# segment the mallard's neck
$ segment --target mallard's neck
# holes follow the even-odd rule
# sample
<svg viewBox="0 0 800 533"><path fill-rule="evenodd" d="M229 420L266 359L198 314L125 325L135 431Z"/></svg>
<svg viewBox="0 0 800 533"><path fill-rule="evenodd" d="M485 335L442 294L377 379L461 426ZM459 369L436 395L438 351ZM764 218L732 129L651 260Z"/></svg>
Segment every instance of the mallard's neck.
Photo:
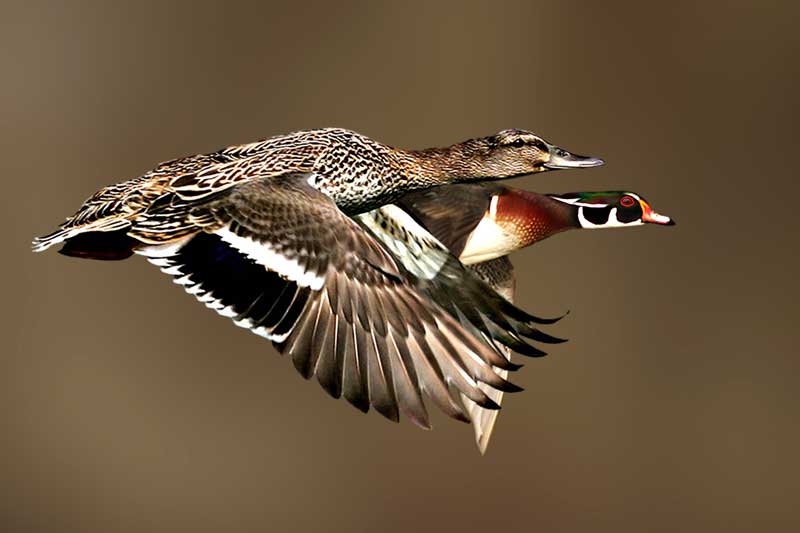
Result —
<svg viewBox="0 0 800 533"><path fill-rule="evenodd" d="M427 187L445 184L498 179L525 173L523 169L516 170L508 167L508 163L504 163L488 156L485 150L466 143L442 148L432 148L421 150L398 150L398 155L407 171L414 181L424 184L423 187Z"/></svg>

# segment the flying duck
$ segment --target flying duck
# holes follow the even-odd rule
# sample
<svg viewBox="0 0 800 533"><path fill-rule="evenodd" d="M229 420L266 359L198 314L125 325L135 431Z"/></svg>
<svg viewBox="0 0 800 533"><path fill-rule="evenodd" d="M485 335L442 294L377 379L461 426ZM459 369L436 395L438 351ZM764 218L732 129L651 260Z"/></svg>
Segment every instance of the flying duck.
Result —
<svg viewBox="0 0 800 533"><path fill-rule="evenodd" d="M511 252L531 245L558 233L572 229L588 229L633 227L645 224L674 225L673 219L657 213L643 197L635 193L621 191L556 194L541 194L513 188L495 182L453 185L410 193L395 203L356 217L367 227L389 227L400 212L417 222L481 279L511 303L514 299L515 279L513 267L507 255ZM487 410L466 397L461 397L473 427L477 444L481 453L485 453L499 410ZM478 386L498 405L502 402L503 391L482 385ZM499 346L498 350L510 360L511 351L508 346ZM507 378L508 369L496 369L502 377Z"/></svg>
<svg viewBox="0 0 800 533"><path fill-rule="evenodd" d="M500 296L408 216L393 240L379 239L351 217L397 200L407 193L449 183L499 179L555 169L601 166L599 159L574 155L524 130L510 130L446 147L414 151L392 148L349 130L333 128L298 132L167 162L138 178L104 188L88 199L56 232L33 241L37 252L59 244L64 255L96 259L124 259L135 253L145 256L208 307L268 340L291 357L296 368L306 379L314 375L329 395L343 397L365 413L370 407L396 422L401 412L421 427L430 427L423 395L452 417L469 420L457 396L463 395L485 409L499 408L480 385L507 391L519 390L497 371L516 367L495 346L502 345L531 356L543 353L527 341L556 342L534 326L554 322L525 313Z"/></svg>

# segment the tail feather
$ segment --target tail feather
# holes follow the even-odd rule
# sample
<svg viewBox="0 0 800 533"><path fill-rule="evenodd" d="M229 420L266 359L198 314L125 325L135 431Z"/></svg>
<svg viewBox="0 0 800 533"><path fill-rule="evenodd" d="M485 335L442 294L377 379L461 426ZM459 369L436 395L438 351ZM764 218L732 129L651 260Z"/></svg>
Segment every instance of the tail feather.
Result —
<svg viewBox="0 0 800 533"><path fill-rule="evenodd" d="M100 260L123 260L133 255L135 249L141 245L140 241L128 236L126 230L118 230L113 232L93 232L80 234L67 240L59 251L63 255L82 258Z"/></svg>
<svg viewBox="0 0 800 533"><path fill-rule="evenodd" d="M35 238L32 242L32 251L36 253L44 251L54 245L62 243L69 238L69 230L60 229L59 230L50 234L40 237Z"/></svg>
<svg viewBox="0 0 800 533"><path fill-rule="evenodd" d="M63 243L85 234L112 233L119 233L119 230L128 230L131 226L130 221L123 218L105 218L82 225L69 225L69 221L56 231L44 236L33 239L32 244L32 252L42 252L55 245Z"/></svg>
<svg viewBox="0 0 800 533"><path fill-rule="evenodd" d="M119 260L129 258L142 243L128 235L129 223L123 223L109 224L85 227L64 228L45 236L34 239L32 246L33 252L42 252L55 245L64 244L58 252L64 255L89 259L108 260Z"/></svg>

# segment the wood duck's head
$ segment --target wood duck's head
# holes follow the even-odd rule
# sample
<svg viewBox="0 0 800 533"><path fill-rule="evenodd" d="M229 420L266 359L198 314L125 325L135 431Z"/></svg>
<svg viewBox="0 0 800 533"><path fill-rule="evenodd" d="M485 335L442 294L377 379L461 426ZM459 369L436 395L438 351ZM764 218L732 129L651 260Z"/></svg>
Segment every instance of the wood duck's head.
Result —
<svg viewBox="0 0 800 533"><path fill-rule="evenodd" d="M475 263L498 257L531 245L563 231L583 228L587 229L633 227L649 223L664 225L675 225L671 218L656 213L648 202L636 193L615 191L611 192L585 192L556 195L536 193L508 187L496 186L490 196L485 200L487 207L468 235L460 259L466 263Z"/></svg>
<svg viewBox="0 0 800 533"><path fill-rule="evenodd" d="M586 229L615 228L637 226L649 223L663 225L675 225L674 219L657 213L643 197L635 193L622 191L608 191L606 192L579 192L563 194L553 194L547 195L553 199L573 207L578 227Z"/></svg>

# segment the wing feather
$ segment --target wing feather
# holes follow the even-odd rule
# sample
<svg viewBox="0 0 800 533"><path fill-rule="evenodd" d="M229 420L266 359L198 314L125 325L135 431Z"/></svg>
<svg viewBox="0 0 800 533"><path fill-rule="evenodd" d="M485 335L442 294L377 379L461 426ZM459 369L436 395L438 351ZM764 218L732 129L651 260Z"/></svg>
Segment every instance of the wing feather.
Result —
<svg viewBox="0 0 800 533"><path fill-rule="evenodd" d="M499 329L501 324L525 326L521 310L500 308L490 297L482 300L488 308L468 317L460 309L467 304L446 291L447 284L474 283L468 271L448 270L446 278L438 279L439 292L429 290L430 280L422 280L369 232L338 210L331 200L308 184L309 175L293 174L251 181L234 186L195 209L193 216L205 223L203 230L172 250L147 249L155 263L182 282L186 290L240 325L273 341L279 350L289 355L300 374L307 378L315 375L323 388L334 397L342 396L363 412L371 407L390 420L397 421L401 413L422 427L431 427L425 401L426 397L451 417L466 421L467 411L458 398L462 394L481 408L496 409L499 405L484 390L519 390L499 372L507 361L486 338L492 336L489 326L462 324L503 315L489 322ZM417 270L431 274L443 256L430 256ZM498 333L494 336L523 343L519 335L504 337ZM430 296L449 295L441 304ZM423 255L428 249L415 244L413 248Z"/></svg>

